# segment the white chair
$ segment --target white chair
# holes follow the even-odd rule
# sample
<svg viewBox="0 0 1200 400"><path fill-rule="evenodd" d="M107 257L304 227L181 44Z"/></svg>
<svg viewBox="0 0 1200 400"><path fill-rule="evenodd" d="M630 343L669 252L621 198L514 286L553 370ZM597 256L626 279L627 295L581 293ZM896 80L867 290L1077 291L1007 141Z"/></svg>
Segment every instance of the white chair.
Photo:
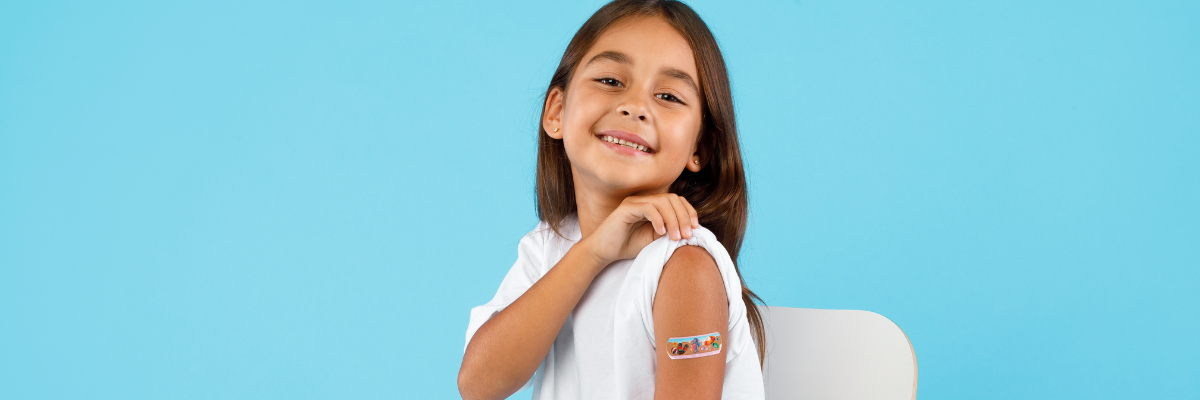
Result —
<svg viewBox="0 0 1200 400"><path fill-rule="evenodd" d="M911 400L916 398L917 370L915 354L910 341L900 328L888 319L874 312L851 310L830 310L759 306L762 312L768 345L764 365L764 379L767 400L818 400L864 399Z"/></svg>

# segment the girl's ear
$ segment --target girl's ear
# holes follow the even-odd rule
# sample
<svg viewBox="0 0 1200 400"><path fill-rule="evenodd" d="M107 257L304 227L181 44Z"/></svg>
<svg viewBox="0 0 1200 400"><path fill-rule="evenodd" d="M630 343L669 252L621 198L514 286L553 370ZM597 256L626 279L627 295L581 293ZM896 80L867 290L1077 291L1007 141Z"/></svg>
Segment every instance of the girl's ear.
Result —
<svg viewBox="0 0 1200 400"><path fill-rule="evenodd" d="M689 170L694 173L700 172L702 166L698 152L693 154L690 158L686 167Z"/></svg>
<svg viewBox="0 0 1200 400"><path fill-rule="evenodd" d="M699 172L702 168L702 161L700 160L699 143L695 143L693 146L693 153L690 157L687 163L686 168L694 173ZM703 135L705 133L701 132L699 135ZM696 141L699 142L699 136Z"/></svg>
<svg viewBox="0 0 1200 400"><path fill-rule="evenodd" d="M559 87L555 87L550 89L547 95L542 117L542 125L549 137L556 139L561 140L564 133L562 119L564 109L563 105L565 94L563 90Z"/></svg>

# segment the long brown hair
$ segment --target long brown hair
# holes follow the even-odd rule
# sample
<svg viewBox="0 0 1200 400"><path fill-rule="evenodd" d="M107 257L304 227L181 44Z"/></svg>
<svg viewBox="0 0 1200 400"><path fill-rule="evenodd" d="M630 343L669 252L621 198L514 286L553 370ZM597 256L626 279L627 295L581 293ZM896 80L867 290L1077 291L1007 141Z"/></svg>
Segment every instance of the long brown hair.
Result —
<svg viewBox="0 0 1200 400"><path fill-rule="evenodd" d="M678 1L666 0L615 0L602 7L585 22L570 41L548 86L547 95L556 87L566 91L574 70L596 39L608 28L617 23L633 17L662 17L686 39L693 50L703 96L702 118L698 147L702 169L695 173L685 168L668 190L687 199L696 209L700 224L711 231L727 250L737 270L737 261L746 228L748 213L747 186L740 153L731 92L724 60L716 41L708 27L690 7ZM536 188L538 217L558 232L564 219L577 211L571 168L562 139L552 139L539 121L539 139ZM763 301L745 285L745 279L741 278L742 296L756 343L760 364L764 361L765 339L762 317L753 300Z"/></svg>

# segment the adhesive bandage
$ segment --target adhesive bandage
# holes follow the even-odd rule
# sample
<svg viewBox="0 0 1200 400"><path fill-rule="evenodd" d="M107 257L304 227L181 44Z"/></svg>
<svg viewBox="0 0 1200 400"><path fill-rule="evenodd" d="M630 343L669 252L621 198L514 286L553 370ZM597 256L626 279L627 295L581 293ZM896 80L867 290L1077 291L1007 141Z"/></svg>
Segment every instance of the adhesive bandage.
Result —
<svg viewBox="0 0 1200 400"><path fill-rule="evenodd" d="M723 345L718 332L714 332L709 334L686 337L669 338L667 347L668 354L671 359L683 359L707 356L719 354Z"/></svg>

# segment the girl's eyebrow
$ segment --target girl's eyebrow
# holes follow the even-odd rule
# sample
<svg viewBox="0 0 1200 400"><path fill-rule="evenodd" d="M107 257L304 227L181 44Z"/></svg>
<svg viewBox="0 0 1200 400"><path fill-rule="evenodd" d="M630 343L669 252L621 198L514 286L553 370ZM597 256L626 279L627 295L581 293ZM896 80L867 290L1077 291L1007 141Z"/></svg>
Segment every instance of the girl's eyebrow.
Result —
<svg viewBox="0 0 1200 400"><path fill-rule="evenodd" d="M628 56L623 53L615 51L604 51L591 58L585 65L586 66L598 60L605 59L617 62L623 64L632 64Z"/></svg>
<svg viewBox="0 0 1200 400"><path fill-rule="evenodd" d="M699 94L700 92L695 82L689 74L679 69L667 67L663 69L659 72L663 75L682 81L692 89L695 93Z"/></svg>

